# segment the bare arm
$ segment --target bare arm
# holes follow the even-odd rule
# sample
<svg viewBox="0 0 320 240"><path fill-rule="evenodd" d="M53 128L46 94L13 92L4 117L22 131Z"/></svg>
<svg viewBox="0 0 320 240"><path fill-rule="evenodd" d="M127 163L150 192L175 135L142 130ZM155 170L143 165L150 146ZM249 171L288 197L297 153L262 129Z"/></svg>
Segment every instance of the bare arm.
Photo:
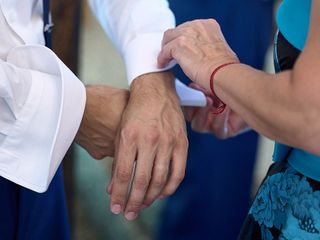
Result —
<svg viewBox="0 0 320 240"><path fill-rule="evenodd" d="M311 153L320 154L320 93L320 83L319 79L320 73L320 31L319 27L320 15L320 5L319 1L313 1L311 24L307 43L293 70L274 75L262 72L242 64L230 65L220 70L215 77L215 94L238 114L254 129L260 133L280 142L303 149ZM193 22L182 25L176 29L167 31L164 38L164 46L158 59L160 65L165 65L168 60L176 59L188 76L194 81L203 87L209 90L209 81L211 72L218 66L224 63L239 60L229 47L224 38L217 22L210 20L198 21Z"/></svg>
<svg viewBox="0 0 320 240"><path fill-rule="evenodd" d="M320 28L318 23L320 22L320 5L319 1L313 1L312 16L308 39L305 48L298 59L292 71L288 71L274 75L270 75L256 70L244 65L234 65L221 70L218 74L216 80L216 94L223 100L233 109L242 116L247 123L260 133L270 138L289 145L303 149L316 154L320 154L320 68Z"/></svg>

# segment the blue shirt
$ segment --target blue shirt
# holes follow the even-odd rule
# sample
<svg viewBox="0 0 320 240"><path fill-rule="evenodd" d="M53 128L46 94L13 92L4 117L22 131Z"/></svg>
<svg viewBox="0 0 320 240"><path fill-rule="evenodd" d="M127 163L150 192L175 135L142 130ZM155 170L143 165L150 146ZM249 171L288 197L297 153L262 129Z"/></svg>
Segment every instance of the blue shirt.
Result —
<svg viewBox="0 0 320 240"><path fill-rule="evenodd" d="M277 21L278 27L280 31L287 40L295 47L301 51L304 47L308 33L310 19L311 5L311 0L284 0L279 9L277 16ZM320 181L320 157L299 149L292 148L288 146L276 143L273 158L276 161L281 161L288 158L288 161L296 170L310 178Z"/></svg>
<svg viewBox="0 0 320 240"><path fill-rule="evenodd" d="M277 17L277 21L278 27L280 31L287 40L295 47L300 50L302 50L305 44L308 32L310 17L311 4L311 0L284 0L280 7L278 11Z"/></svg>

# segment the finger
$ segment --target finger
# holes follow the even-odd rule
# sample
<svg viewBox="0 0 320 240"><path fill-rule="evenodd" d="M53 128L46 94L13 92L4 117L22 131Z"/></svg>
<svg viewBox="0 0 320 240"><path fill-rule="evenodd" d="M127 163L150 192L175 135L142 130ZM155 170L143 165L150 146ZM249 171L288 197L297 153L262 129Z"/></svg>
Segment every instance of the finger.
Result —
<svg viewBox="0 0 320 240"><path fill-rule="evenodd" d="M143 203L150 181L154 161L156 153L156 145L150 146L149 144L142 148L138 148L143 150L138 153L138 157L137 159L135 172L132 185L130 191L128 199L125 210L125 216L127 220L131 221L136 219Z"/></svg>
<svg viewBox="0 0 320 240"><path fill-rule="evenodd" d="M186 120L190 122L195 118L201 110L206 112L209 110L206 110L212 107L212 99L210 97L206 97L207 102L206 104L206 108L201 107L184 107L183 110L184 115Z"/></svg>
<svg viewBox="0 0 320 240"><path fill-rule="evenodd" d="M113 182L113 180L116 164L116 159L117 159L115 156L112 162L111 176L111 180L109 184L108 183L107 191L110 195L112 191Z"/></svg>
<svg viewBox="0 0 320 240"><path fill-rule="evenodd" d="M199 110L194 116L191 123L191 127L194 131L202 133L208 132L208 126L211 122L212 121L212 117L210 111L210 110L212 107L212 99L207 97L207 106L203 108L199 109Z"/></svg>
<svg viewBox="0 0 320 240"><path fill-rule="evenodd" d="M175 47L172 43L170 44L171 43L164 45L158 56L157 60L158 62L158 68L163 68L167 66L172 59L173 61L174 56L173 55L173 51L175 51Z"/></svg>
<svg viewBox="0 0 320 240"><path fill-rule="evenodd" d="M109 195L112 193L113 183L115 168L116 165L115 162L116 159L114 157L112 165L111 178L109 185L108 183L107 191Z"/></svg>
<svg viewBox="0 0 320 240"><path fill-rule="evenodd" d="M183 110L182 108L186 121L191 122L193 118L197 113L200 109L199 107L183 107Z"/></svg>
<svg viewBox="0 0 320 240"><path fill-rule="evenodd" d="M143 208L149 206L158 198L166 183L168 178L170 159L172 155L173 147L173 143L169 141L166 142L169 144L166 144L162 147L160 149L156 157L155 163L153 169L152 175L152 179L145 198L143 204Z"/></svg>
<svg viewBox="0 0 320 240"><path fill-rule="evenodd" d="M112 191L113 180L111 180L107 187L107 192L109 195L113 192Z"/></svg>
<svg viewBox="0 0 320 240"><path fill-rule="evenodd" d="M185 137L184 141L180 141L176 146L176 147L173 152L172 156L171 167L171 173L169 178L165 186L160 195L160 198L163 198L172 195L176 190L184 178L186 169L186 163L188 148L188 141Z"/></svg>
<svg viewBox="0 0 320 240"><path fill-rule="evenodd" d="M236 113L234 111L230 110L230 113L228 118L229 134L230 132L231 136L235 136L248 130L249 128L248 124Z"/></svg>
<svg viewBox="0 0 320 240"><path fill-rule="evenodd" d="M177 27L175 28L169 29L165 31L163 36L162 43L162 47L163 47L181 35L181 31L180 31L179 27Z"/></svg>
<svg viewBox="0 0 320 240"><path fill-rule="evenodd" d="M214 118L209 126L210 131L213 132L216 136L217 137L221 139L226 139L224 138L228 137L228 119L230 111L230 109L228 106L223 113L222 111L222 113L217 115L218 114L213 113L209 114Z"/></svg>
<svg viewBox="0 0 320 240"><path fill-rule="evenodd" d="M179 65L180 63L181 56L182 56L184 51L183 46L185 46L187 41L186 37L182 36L181 36L177 38L176 38L169 42L164 45L158 56L158 66L159 68L163 68L167 66L171 60L175 59L178 63Z"/></svg>
<svg viewBox="0 0 320 240"><path fill-rule="evenodd" d="M134 160L136 159L137 149L135 143L134 145L135 140L128 141L121 137L117 151L115 163L114 172L112 179L112 188L110 204L110 209L114 214L118 214L122 212L125 207L125 202L129 184L133 170L134 166Z"/></svg>

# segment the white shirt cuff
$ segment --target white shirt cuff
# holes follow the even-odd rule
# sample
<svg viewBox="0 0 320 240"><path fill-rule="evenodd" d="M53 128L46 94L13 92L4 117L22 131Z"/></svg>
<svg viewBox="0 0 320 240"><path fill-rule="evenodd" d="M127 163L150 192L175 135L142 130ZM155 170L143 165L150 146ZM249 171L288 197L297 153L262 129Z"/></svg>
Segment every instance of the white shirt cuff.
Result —
<svg viewBox="0 0 320 240"><path fill-rule="evenodd" d="M5 138L1 146L0 153L0 174L1 176L22 186L37 192L42 192L46 191L60 164L64 156L71 144L78 130L83 115L85 104L85 89L83 85L79 80L59 59L50 49L38 45L20 47L13 49L9 55L7 61L20 68L29 69L32 76L32 83L28 99L18 120L12 128L13 130Z"/></svg>
<svg viewBox="0 0 320 240"><path fill-rule="evenodd" d="M172 68L176 64L173 60L166 68L160 69L157 66L157 57L161 50L161 43L163 36L163 32L157 33L143 34L139 35L133 40L129 43L125 51L124 56L129 85L131 85L132 81L139 76L148 73L159 72L167 70Z"/></svg>

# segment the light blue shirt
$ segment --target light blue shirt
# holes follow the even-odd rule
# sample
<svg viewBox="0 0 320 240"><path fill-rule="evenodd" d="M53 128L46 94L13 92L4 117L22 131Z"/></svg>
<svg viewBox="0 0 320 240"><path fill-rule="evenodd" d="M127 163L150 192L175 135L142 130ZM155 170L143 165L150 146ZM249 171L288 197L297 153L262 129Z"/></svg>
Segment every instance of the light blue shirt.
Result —
<svg viewBox="0 0 320 240"><path fill-rule="evenodd" d="M287 40L295 47L300 50L303 49L306 41L309 27L311 6L311 0L284 0L280 7L277 15L277 19L278 27L280 31ZM320 157L309 153L305 151L287 146L282 144L276 143L273 158L276 161L281 161L287 159L291 166L301 173L315 180L320 181Z"/></svg>
<svg viewBox="0 0 320 240"><path fill-rule="evenodd" d="M311 0L284 0L281 5L278 11L277 17L277 21L278 27L280 31L287 40L295 47L301 51L304 47L307 36L309 27L310 16L311 4Z"/></svg>

